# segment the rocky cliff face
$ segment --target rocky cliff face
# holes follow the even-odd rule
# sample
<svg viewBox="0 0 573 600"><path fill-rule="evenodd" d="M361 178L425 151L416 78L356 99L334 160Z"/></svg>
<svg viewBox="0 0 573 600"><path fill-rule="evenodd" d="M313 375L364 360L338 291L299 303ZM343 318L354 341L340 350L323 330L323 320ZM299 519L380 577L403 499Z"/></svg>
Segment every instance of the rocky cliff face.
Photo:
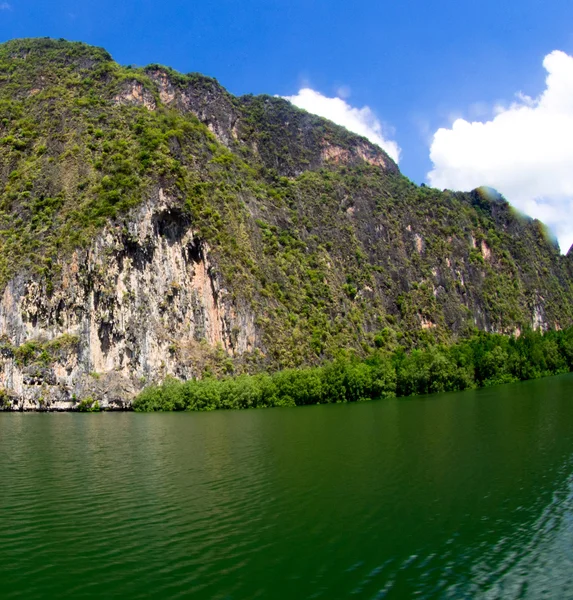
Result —
<svg viewBox="0 0 573 600"><path fill-rule="evenodd" d="M573 325L573 272L571 254L562 257L540 223L518 216L502 198L490 190L456 193L415 186L402 176L390 157L370 142L274 97L233 97L215 81L197 74L182 75L159 65L136 70L118 66L104 50L52 40L18 40L0 47L0 410L88 409L96 402L104 408L125 408L144 385L173 376L181 379L313 364L332 358L342 348L361 355L374 344L390 348L456 340L479 329L517 335L524 327L551 329Z"/></svg>
<svg viewBox="0 0 573 600"><path fill-rule="evenodd" d="M127 227L106 227L86 250L76 251L64 262L58 287L50 292L40 282L24 277L15 277L5 288L0 304L0 336L5 342L0 360L0 386L11 392L10 402L14 409L74 409L85 398L96 398L102 408L122 408L145 383L161 380L170 375L186 379L201 376L207 356L214 348L231 356L251 351L258 345L252 309L231 299L210 259L208 245L197 238L196 233L175 202L160 188L155 196L135 210ZM32 339L39 348L57 346L58 352L43 364L10 350L10 346L20 347ZM59 339L67 342L58 348Z"/></svg>

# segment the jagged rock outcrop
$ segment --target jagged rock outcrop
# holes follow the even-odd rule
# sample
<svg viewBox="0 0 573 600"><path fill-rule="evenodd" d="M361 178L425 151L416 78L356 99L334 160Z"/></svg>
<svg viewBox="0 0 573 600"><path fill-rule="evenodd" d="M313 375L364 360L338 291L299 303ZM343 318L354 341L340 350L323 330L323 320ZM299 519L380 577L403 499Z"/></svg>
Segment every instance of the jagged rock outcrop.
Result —
<svg viewBox="0 0 573 600"><path fill-rule="evenodd" d="M495 192L483 188L462 194L414 186L382 149L334 124L300 110L283 99L266 96L235 98L213 79L196 74L182 75L157 64L143 69L121 67L103 50L76 43L46 40L16 40L0 46L0 402L3 410L56 410L127 407L141 386L170 377L189 378L313 364L332 358L342 349L360 354L373 345L414 347L421 342L450 342L480 329L514 335L528 327L546 330L573 325L573 264L571 253L563 257L540 223L519 215Z"/></svg>

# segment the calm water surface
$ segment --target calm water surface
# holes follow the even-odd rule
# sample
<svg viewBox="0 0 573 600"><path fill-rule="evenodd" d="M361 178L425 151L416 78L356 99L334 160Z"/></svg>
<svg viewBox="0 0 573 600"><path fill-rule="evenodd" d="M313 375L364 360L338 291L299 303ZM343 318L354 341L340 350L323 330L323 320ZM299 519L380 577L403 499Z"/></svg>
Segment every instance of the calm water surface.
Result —
<svg viewBox="0 0 573 600"><path fill-rule="evenodd" d="M573 375L566 376L472 392L359 404L193 414L0 414L0 598L219 598L223 599L390 598L573 598Z"/></svg>

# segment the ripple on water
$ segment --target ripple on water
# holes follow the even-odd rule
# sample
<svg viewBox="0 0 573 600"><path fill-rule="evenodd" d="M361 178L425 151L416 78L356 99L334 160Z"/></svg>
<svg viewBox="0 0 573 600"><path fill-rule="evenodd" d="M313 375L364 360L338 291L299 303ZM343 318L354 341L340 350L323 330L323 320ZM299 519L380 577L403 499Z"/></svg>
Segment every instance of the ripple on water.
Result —
<svg viewBox="0 0 573 600"><path fill-rule="evenodd" d="M568 424L573 422L573 378L556 378L495 392L439 395L426 399L376 402L360 405L193 415L0 415L0 581L3 598L266 598L512 598L573 597L573 435Z"/></svg>

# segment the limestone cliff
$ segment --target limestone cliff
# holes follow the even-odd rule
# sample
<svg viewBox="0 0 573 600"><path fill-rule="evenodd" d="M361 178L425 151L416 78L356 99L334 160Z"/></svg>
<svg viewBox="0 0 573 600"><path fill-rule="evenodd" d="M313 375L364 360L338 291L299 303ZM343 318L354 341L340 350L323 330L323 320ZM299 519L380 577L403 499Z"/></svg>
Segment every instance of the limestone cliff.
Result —
<svg viewBox="0 0 573 600"><path fill-rule="evenodd" d="M16 277L6 286L0 304L0 336L5 342L0 360L0 386L11 391L13 407L20 409L71 409L88 396L97 399L103 408L121 408L146 382L162 380L168 375L184 378L201 376L209 350L218 348L231 356L253 350L257 343L253 312L249 307L231 300L210 260L208 245L197 238L195 232L176 204L159 188L157 196L138 207L127 227L106 227L86 250L76 250L63 264L59 287L50 294L40 282L24 277ZM67 347L44 365L35 360L29 365L11 349L32 340L41 348L62 340L68 340Z"/></svg>
<svg viewBox="0 0 573 600"><path fill-rule="evenodd" d="M0 46L0 409L86 409L96 402L104 408L124 408L144 385L173 376L182 379L315 364L333 357L342 349L361 355L374 345L391 348L457 340L480 329L516 335L525 328L554 329L573 325L573 272L571 254L562 257L541 223L519 216L502 197L487 189L460 194L413 185L380 148L334 124L300 110L281 99L264 96L235 98L214 80L197 74L182 75L159 65L138 69L118 66L105 51L81 44L47 40L16 40Z"/></svg>

